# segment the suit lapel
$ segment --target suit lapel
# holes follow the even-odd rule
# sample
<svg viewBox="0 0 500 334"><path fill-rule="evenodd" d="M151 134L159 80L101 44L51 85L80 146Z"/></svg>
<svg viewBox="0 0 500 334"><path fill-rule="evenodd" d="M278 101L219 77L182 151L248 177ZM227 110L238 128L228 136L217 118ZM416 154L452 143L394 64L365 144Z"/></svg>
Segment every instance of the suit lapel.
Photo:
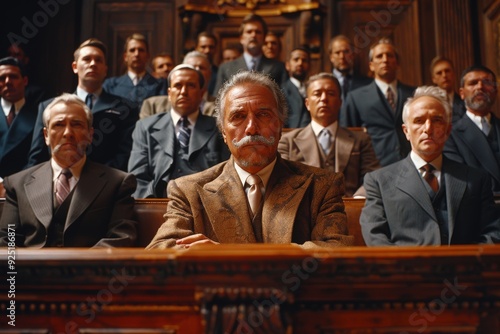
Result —
<svg viewBox="0 0 500 334"><path fill-rule="evenodd" d="M391 110L386 98L385 99L385 94L382 93L374 81L370 84L372 85L371 90L368 86L365 103L368 103L368 108L371 109L370 114L375 112L379 115L376 117L382 117L393 123L395 119L394 114ZM372 102L374 101L378 101L380 103Z"/></svg>
<svg viewBox="0 0 500 334"><path fill-rule="evenodd" d="M198 190L203 207L208 209L204 211L207 216L218 241L222 243L255 243L256 240L250 219L250 215L247 203L247 199L242 185L234 166L234 161L232 156L226 163L222 172L216 179L202 187L200 186Z"/></svg>
<svg viewBox="0 0 500 334"><path fill-rule="evenodd" d="M471 152L482 165L485 170L499 182L500 182L500 171L498 167L498 162L492 151L486 138L480 129L474 124L470 118L464 115L455 125L458 135L469 148ZM496 121L492 123L493 127L498 121L492 114L492 120ZM500 126L497 126L497 133L500 129Z"/></svg>
<svg viewBox="0 0 500 334"><path fill-rule="evenodd" d="M321 159L318 149L319 149L314 131L312 129L311 125L309 125L301 130L293 140L295 144L299 149L304 158L304 162L305 164L317 167L321 167L319 163Z"/></svg>
<svg viewBox="0 0 500 334"><path fill-rule="evenodd" d="M350 158L354 145L355 140L351 136L349 132L342 128L338 126L335 142L335 171L340 172L344 171Z"/></svg>
<svg viewBox="0 0 500 334"><path fill-rule="evenodd" d="M278 158L266 190L265 199L262 214L262 231L264 243L292 243L293 230L296 214L305 193L312 181L312 176L308 177L303 175L298 175L291 171L281 158Z"/></svg>
<svg viewBox="0 0 500 334"><path fill-rule="evenodd" d="M214 131L214 127L208 122L207 116L205 116L200 113L197 120L195 124L194 130L191 136L189 144L189 156L195 152L201 149L209 140L211 138Z"/></svg>
<svg viewBox="0 0 500 334"><path fill-rule="evenodd" d="M466 189L467 185L465 181L467 179L466 170L463 168L454 168L454 163L444 158L442 171L444 175L446 190L447 205L448 211L449 238L448 242L450 242L452 237L453 232L458 210L462 199Z"/></svg>
<svg viewBox="0 0 500 334"><path fill-rule="evenodd" d="M423 183L421 178L409 155L406 159L402 160L400 165L401 167L400 172L395 181L396 183L396 187L414 199L429 215L433 220L438 221L434 211L430 197Z"/></svg>
<svg viewBox="0 0 500 334"><path fill-rule="evenodd" d="M9 152L14 149L29 135L33 132L33 128L36 121L37 114L35 106L25 103L25 104L18 113L15 118L11 126L8 130L8 134L4 144L3 151L4 156Z"/></svg>
<svg viewBox="0 0 500 334"><path fill-rule="evenodd" d="M68 212L68 215L66 220L65 229L67 229L93 202L107 182L106 179L106 172L99 166L101 165L94 164L87 160L82 170L80 177L80 179L75 187Z"/></svg>
<svg viewBox="0 0 500 334"><path fill-rule="evenodd" d="M34 171L30 180L26 182L25 187L26 195L34 213L37 218L46 229L48 228L53 216L53 189L52 182L53 176L50 161L45 163L38 169ZM50 179L50 183L46 181Z"/></svg>

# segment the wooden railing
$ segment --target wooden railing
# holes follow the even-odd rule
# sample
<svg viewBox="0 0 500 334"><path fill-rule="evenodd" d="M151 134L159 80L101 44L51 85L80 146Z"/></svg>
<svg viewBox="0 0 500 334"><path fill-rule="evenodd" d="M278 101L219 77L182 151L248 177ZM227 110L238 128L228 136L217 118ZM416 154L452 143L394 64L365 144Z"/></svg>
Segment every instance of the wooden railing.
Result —
<svg viewBox="0 0 500 334"><path fill-rule="evenodd" d="M359 247L332 249L305 250L289 245L219 245L195 247L186 251L148 251L137 249L49 249L43 250L15 249L9 250L15 257L12 267L2 266L0 277L3 286L0 296L0 333L85 333L89 334L120 333L134 334L185 333L318 333L499 333L500 287L500 246L411 247L377 248ZM7 264L7 249L1 249L2 263Z"/></svg>

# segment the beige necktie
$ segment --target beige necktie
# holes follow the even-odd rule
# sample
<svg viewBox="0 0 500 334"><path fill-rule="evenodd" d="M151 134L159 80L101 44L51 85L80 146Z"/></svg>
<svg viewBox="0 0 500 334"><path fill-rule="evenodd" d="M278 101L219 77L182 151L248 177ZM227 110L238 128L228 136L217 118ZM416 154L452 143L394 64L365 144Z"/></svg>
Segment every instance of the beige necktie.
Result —
<svg viewBox="0 0 500 334"><path fill-rule="evenodd" d="M262 182L261 178L257 175L249 175L246 180L246 183L250 185L247 195L251 210L253 215L256 216L255 215L259 209L262 199L262 193L261 186Z"/></svg>

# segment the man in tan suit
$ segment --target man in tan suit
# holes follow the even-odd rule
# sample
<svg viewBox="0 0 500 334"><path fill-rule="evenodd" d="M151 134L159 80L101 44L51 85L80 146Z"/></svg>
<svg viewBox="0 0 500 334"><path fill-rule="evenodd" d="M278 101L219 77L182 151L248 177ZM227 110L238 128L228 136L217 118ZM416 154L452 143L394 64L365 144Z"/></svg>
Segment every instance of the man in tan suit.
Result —
<svg viewBox="0 0 500 334"><path fill-rule="evenodd" d="M308 126L285 133L279 143L278 150L283 158L304 163L313 166L323 168L336 172L343 172L345 179L345 196L364 196L364 189L362 188L363 178L365 174L380 167L371 143L369 135L362 131L352 131L338 126L338 116L342 101L340 85L338 81L332 74L324 72L311 77L306 85L306 94L305 105L311 115L312 121Z"/></svg>
<svg viewBox="0 0 500 334"><path fill-rule="evenodd" d="M276 151L287 112L285 99L278 85L263 73L245 71L232 76L221 89L216 103L217 121L225 142L232 154L230 159L205 171L171 181L168 186L169 202L164 222L147 248L186 248L200 244L239 243L262 243L299 244L306 248L318 246L334 247L352 245L352 237L347 235L347 222L342 199L344 188L342 175L282 159Z"/></svg>

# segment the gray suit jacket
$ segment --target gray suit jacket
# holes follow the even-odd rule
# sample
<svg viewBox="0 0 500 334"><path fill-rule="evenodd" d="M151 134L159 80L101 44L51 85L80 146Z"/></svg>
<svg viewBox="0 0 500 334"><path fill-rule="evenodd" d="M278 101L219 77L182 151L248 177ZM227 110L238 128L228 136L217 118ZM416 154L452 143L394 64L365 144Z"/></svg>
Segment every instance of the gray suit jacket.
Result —
<svg viewBox="0 0 500 334"><path fill-rule="evenodd" d="M335 172L343 172L344 178L346 196L353 196L362 185L364 175L368 172L372 171L380 167L371 143L370 137L365 132L353 132L338 126L335 142ZM312 128L309 124L306 128L297 129L284 133L279 143L278 150L284 159L301 162L315 167L326 168L321 163L320 148ZM358 195L364 195L364 191Z"/></svg>
<svg viewBox="0 0 500 334"><path fill-rule="evenodd" d="M138 184L134 197L138 198L153 197L166 197L166 187L174 172L175 160L177 156L176 151L176 141L175 128L170 113L160 113L138 121L133 134L133 146L127 170L136 176ZM197 171L202 171L229 158L229 152L216 125L215 118L200 114L191 135L187 160L191 168Z"/></svg>
<svg viewBox="0 0 500 334"><path fill-rule="evenodd" d="M73 191L73 195L68 212L63 237L65 247L130 247L134 245L136 238L136 222L132 220L134 201L131 195L135 189L136 183L134 176L112 168L86 160L79 181ZM8 240L9 224L13 224L16 235L15 242L17 246L40 248L45 246L49 226L52 220L54 211L53 196L53 178L52 169L49 161L12 175L3 180L6 191L6 200L0 220L0 246L7 246Z"/></svg>
<svg viewBox="0 0 500 334"><path fill-rule="evenodd" d="M444 153L449 158L476 168L482 169L490 175L492 182L492 188L495 193L500 193L500 162L496 157L486 137L483 133L473 122L468 116L465 115L453 124L452 131L450 136L445 144ZM500 143L500 120L491 113L491 120L492 130L496 137L497 142Z"/></svg>
<svg viewBox="0 0 500 334"><path fill-rule="evenodd" d="M248 69L243 55L238 58L232 61L225 63L221 64L218 70L216 84L214 90L214 95L217 96L219 90L226 81L233 75L240 71L247 71ZM288 79L288 73L285 67L284 63L273 59L268 59L263 54L260 63L258 64L257 71L267 74L273 79L274 79L279 86L283 83Z"/></svg>
<svg viewBox="0 0 500 334"><path fill-rule="evenodd" d="M413 96L414 88L398 82L398 99L395 113L391 111L390 107L384 95L374 81L367 85L349 92L345 102L342 107L339 117L339 124L343 127L366 127L371 139L376 155L379 160L381 165L385 166L402 159L410 152L411 148L402 130L402 112L403 106L407 98Z"/></svg>
<svg viewBox="0 0 500 334"><path fill-rule="evenodd" d="M367 193L366 202L361 214L360 222L364 239L368 246L399 245L441 245L440 232L436 216L430 197L424 185L424 181L409 156L407 158L391 165L365 175L364 184ZM500 212L494 204L489 177L484 172L443 158L442 172L445 182L449 227L449 244L500 243Z"/></svg>
<svg viewBox="0 0 500 334"><path fill-rule="evenodd" d="M282 244L297 243L305 247L324 246L347 246L352 244L353 240L352 236L348 236L346 216L342 199L343 189L342 175L278 158L266 189L262 211L262 230L263 242ZM175 247L175 240L200 232L212 240L222 243L255 243L256 239L250 218L246 195L231 158L227 161L202 172L174 180L169 183L168 190L170 200L167 208L166 221L160 228L148 248L160 248Z"/></svg>

